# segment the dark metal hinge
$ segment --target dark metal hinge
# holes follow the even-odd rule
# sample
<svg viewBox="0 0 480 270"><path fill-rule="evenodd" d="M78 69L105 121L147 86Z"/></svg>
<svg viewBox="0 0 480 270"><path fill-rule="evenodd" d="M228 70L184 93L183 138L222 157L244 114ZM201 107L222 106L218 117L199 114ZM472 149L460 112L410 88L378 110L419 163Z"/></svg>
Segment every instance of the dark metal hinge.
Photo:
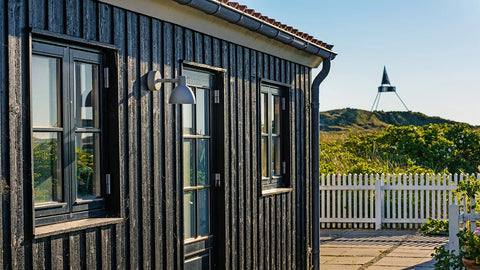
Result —
<svg viewBox="0 0 480 270"><path fill-rule="evenodd" d="M221 185L221 174L219 173L215 173L214 175L215 183L215 187L220 187Z"/></svg>
<svg viewBox="0 0 480 270"><path fill-rule="evenodd" d="M220 90L214 90L214 103L216 104L220 103Z"/></svg>
<svg viewBox="0 0 480 270"><path fill-rule="evenodd" d="M111 176L110 174L106 174L106 194L110 195L111 193Z"/></svg>
<svg viewBox="0 0 480 270"><path fill-rule="evenodd" d="M109 88L110 84L109 83L109 68L107 67L105 67L103 71L104 79L104 88Z"/></svg>

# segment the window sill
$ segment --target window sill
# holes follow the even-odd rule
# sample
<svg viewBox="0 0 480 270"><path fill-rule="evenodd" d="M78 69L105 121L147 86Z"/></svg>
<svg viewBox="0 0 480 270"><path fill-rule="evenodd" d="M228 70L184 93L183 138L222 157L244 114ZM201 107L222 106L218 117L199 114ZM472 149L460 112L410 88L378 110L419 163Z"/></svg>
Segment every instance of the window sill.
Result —
<svg viewBox="0 0 480 270"><path fill-rule="evenodd" d="M66 222L49 225L37 227L35 228L34 239L42 238L54 235L57 235L74 231L84 230L89 228L109 225L116 224L123 222L123 218L88 218L84 219Z"/></svg>
<svg viewBox="0 0 480 270"><path fill-rule="evenodd" d="M288 193L292 191L294 189L290 188L272 188L270 189L262 190L262 196L270 196L280 194Z"/></svg>

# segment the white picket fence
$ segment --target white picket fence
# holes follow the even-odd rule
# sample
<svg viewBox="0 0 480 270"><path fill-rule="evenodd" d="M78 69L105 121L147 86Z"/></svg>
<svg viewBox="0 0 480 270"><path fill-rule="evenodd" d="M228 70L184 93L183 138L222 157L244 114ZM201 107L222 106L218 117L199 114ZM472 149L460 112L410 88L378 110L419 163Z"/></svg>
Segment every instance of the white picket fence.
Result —
<svg viewBox="0 0 480 270"><path fill-rule="evenodd" d="M449 237L448 250L453 251L457 255L459 254L460 250L458 234L460 230L460 223L464 228L470 222L470 228L473 233L476 229L476 225L480 220L480 214L476 213L472 213L472 209L467 209L464 204L461 209L465 212L460 213L460 209L459 205L455 204L451 204L449 207L449 214L450 212L449 221ZM475 200L471 200L471 205L475 205Z"/></svg>
<svg viewBox="0 0 480 270"><path fill-rule="evenodd" d="M452 191L456 189L458 181L463 180L466 175L439 175L416 175L396 174L378 175L342 175L321 175L320 188L320 220L321 228L418 228L421 224L426 222L428 217L443 219L448 219L448 205L452 203L458 203L458 197L453 195ZM476 177L480 180L480 174Z"/></svg>

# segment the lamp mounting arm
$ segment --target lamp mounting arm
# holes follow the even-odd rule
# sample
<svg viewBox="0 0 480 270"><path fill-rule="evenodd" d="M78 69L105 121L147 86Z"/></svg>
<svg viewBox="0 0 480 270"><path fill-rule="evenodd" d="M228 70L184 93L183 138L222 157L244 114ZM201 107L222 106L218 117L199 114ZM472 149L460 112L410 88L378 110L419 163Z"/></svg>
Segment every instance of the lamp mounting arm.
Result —
<svg viewBox="0 0 480 270"><path fill-rule="evenodd" d="M177 85L172 91L169 101L170 104L195 104L196 102L195 96L192 90L187 86L186 81L186 76L178 76L178 78L166 79L162 79L159 71L149 71L147 78L147 83L148 89L152 91L156 91L160 90L162 83L177 83Z"/></svg>

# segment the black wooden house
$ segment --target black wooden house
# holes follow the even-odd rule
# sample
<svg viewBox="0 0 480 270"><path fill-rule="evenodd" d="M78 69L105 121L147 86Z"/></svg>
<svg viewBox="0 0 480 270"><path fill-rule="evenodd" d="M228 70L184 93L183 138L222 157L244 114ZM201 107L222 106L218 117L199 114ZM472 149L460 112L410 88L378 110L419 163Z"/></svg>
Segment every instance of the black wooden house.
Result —
<svg viewBox="0 0 480 270"><path fill-rule="evenodd" d="M236 3L212 0L0 0L0 244L0 269L310 269L319 250L315 245L315 174L314 113L316 109L311 70L323 63L324 69L335 56L331 46ZM169 101L176 84L164 83L156 91L148 82L151 73L168 80L184 77L196 100L195 104L172 105ZM323 70L320 75L325 77L329 70Z"/></svg>

